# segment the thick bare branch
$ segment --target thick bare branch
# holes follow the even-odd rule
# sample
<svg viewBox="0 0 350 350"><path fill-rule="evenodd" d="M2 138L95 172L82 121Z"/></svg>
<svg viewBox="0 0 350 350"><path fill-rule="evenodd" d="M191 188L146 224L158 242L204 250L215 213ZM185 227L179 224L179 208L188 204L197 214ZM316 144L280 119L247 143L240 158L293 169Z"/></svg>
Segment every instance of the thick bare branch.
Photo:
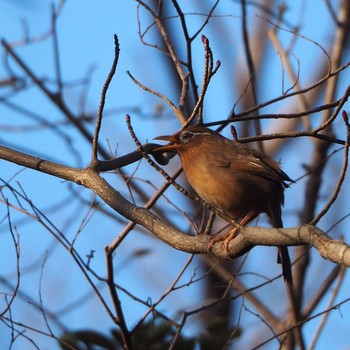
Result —
<svg viewBox="0 0 350 350"><path fill-rule="evenodd" d="M92 169L88 168L82 169L72 168L10 150L4 147L0 147L0 158L64 179L89 188L114 210L126 218L146 228L160 239L176 249L195 254L207 253L211 236L206 235L192 236L187 235L177 230L146 209L135 206L127 200ZM217 242L212 248L212 253L221 258L232 258L240 256L249 250L255 245L280 246L292 246L309 244L316 248L324 258L334 262L350 266L350 251L344 242L333 240L323 232L315 227L306 225L299 228L279 229L273 229L250 227L241 229L241 234L230 242L228 255Z"/></svg>

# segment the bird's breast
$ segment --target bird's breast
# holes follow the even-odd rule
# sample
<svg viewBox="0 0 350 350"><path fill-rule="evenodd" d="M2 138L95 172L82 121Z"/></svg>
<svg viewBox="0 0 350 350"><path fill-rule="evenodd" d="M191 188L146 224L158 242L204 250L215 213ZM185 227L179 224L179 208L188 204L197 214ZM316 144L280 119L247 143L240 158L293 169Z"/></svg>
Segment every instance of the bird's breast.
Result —
<svg viewBox="0 0 350 350"><path fill-rule="evenodd" d="M257 213L268 212L270 203L272 199L276 200L276 205L281 205L279 197L279 193L283 190L282 186L267 179L234 168L229 161L223 166L218 166L216 162L211 162L212 157L208 157L206 151L197 155L181 157L183 167L187 180L199 196L212 206L223 211L237 219L245 216L248 212L253 210Z"/></svg>
<svg viewBox="0 0 350 350"><path fill-rule="evenodd" d="M236 217L244 216L245 207L239 200L242 196L242 188L230 168L222 168L211 165L206 158L204 153L195 157L185 157L182 161L183 168L188 181L198 195L212 206L217 208Z"/></svg>

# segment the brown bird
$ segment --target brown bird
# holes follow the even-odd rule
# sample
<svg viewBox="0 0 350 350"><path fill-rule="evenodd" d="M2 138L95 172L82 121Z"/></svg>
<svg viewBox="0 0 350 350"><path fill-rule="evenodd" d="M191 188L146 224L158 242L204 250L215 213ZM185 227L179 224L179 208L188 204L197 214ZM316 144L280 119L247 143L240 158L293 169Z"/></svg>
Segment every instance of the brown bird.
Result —
<svg viewBox="0 0 350 350"><path fill-rule="evenodd" d="M170 141L170 144L161 147L157 150L164 152L169 151L176 151L180 157L185 174L190 184L199 196L211 206L224 212L236 220L241 219L240 226L246 225L261 213L266 213L271 220L274 228L282 228L281 207L284 203L284 188L289 187L286 182L293 182L286 173L281 170L279 164L267 156L246 145L226 138L203 126L190 126L172 135L155 137L156 139ZM278 262L282 264L284 280L292 284L291 265L287 247L279 247ZM224 245L227 249L229 243L239 230L235 227L226 237L222 238L213 237L213 242L224 239Z"/></svg>

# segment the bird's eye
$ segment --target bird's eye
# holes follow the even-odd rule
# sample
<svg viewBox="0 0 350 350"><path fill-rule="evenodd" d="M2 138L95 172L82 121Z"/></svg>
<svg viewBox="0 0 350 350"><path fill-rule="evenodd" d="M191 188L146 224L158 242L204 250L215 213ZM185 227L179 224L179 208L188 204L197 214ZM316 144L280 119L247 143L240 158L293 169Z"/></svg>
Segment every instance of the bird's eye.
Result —
<svg viewBox="0 0 350 350"><path fill-rule="evenodd" d="M186 131L182 133L181 132L180 139L183 142L187 142L193 138L194 134L192 132Z"/></svg>

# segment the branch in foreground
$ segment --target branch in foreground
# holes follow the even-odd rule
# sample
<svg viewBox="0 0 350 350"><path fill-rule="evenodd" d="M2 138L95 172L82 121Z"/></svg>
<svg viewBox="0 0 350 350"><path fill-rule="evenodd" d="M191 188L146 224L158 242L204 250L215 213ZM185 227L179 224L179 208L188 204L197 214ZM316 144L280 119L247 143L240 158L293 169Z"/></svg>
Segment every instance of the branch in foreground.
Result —
<svg viewBox="0 0 350 350"><path fill-rule="evenodd" d="M141 207L137 207L127 200L94 170L89 168L81 169L73 168L27 155L4 147L0 147L0 158L29 168L71 181L90 189L115 211L129 220L146 228L164 242L179 250L193 254L208 253L208 248L211 236L207 235L190 236L185 234L166 223L149 210ZM239 234L231 241L228 247L228 255L219 242L213 245L211 251L214 255L220 258L234 258L242 255L257 245L272 246L293 246L309 244L316 248L325 259L350 267L350 249L346 243L333 239L315 226L305 225L300 227L292 228L276 229L256 227L245 227L241 229Z"/></svg>

